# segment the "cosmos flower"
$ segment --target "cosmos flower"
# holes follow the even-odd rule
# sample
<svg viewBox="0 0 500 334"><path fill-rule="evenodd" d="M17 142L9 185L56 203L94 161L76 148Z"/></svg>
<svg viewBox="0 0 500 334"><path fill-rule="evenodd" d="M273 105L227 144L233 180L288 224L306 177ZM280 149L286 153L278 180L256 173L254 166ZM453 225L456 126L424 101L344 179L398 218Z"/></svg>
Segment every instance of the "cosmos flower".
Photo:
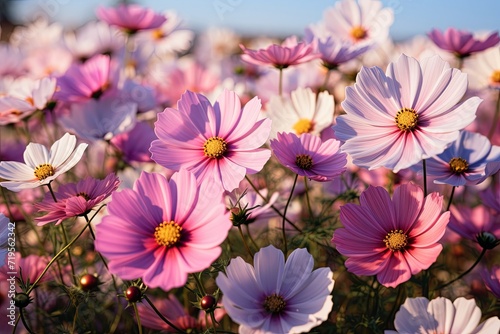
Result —
<svg viewBox="0 0 500 334"><path fill-rule="evenodd" d="M333 139L329 139L323 142L318 136L306 133L299 137L292 133L278 133L277 138L272 140L270 144L273 152L282 165L290 169L295 173L313 180L322 182L329 181L343 173L346 169L347 161L347 155L340 152L340 141Z"/></svg>
<svg viewBox="0 0 500 334"><path fill-rule="evenodd" d="M202 95L187 91L178 102L178 109L168 108L158 115L158 119L155 125L155 133L159 139L152 142L150 150L154 161L171 170L187 169L193 172L200 182L206 179L221 183L225 190L230 191L236 188L247 173L252 174L259 172L270 157L270 150L260 148L268 139L271 123L269 119L258 120L261 105L259 99L255 97L241 109L240 101L236 93L224 90L218 98L216 103L212 106L208 99Z"/></svg>
<svg viewBox="0 0 500 334"><path fill-rule="evenodd" d="M362 44L362 45L348 41L339 40L329 36L325 41L319 40L318 43L318 50L321 55L320 58L327 69L336 69L340 65L349 61L363 54L372 48L372 45L368 44Z"/></svg>
<svg viewBox="0 0 500 334"><path fill-rule="evenodd" d="M496 177L492 179L492 183L489 187L479 193L479 195L481 199L483 204L497 212L497 214L500 213L500 178Z"/></svg>
<svg viewBox="0 0 500 334"><path fill-rule="evenodd" d="M340 219L344 227L335 230L332 241L340 253L348 258L345 263L348 270L356 275L361 275L365 276L376 275L379 282L386 287L394 287L409 280L411 276L429 267L436 260L442 249L442 245L438 243L445 231L449 220L450 212L441 213L443 197L437 193L432 193L425 197L421 188L409 182L397 187L391 200L388 192L382 187L375 187L371 186L360 195L360 205L349 203L340 208Z"/></svg>
<svg viewBox="0 0 500 334"><path fill-rule="evenodd" d="M469 75L471 88L480 90L486 88L500 90L500 47L495 47L470 57L464 64L464 71Z"/></svg>
<svg viewBox="0 0 500 334"><path fill-rule="evenodd" d="M108 213L96 227L95 249L108 259L110 272L124 279L130 280L141 278L146 285L152 288L158 287L166 291L186 284L188 274L202 271L211 265L221 253L220 244L224 241L232 225L224 203L220 201L201 201L203 194L199 187L193 174L183 168L168 180L160 174L142 172L132 189L125 189L112 195L112 201L107 205Z"/></svg>
<svg viewBox="0 0 500 334"><path fill-rule="evenodd" d="M118 188L120 181L114 174L108 174L105 179L100 180L89 177L76 183L70 183L60 186L54 194L58 202L55 203L50 193L46 194L42 202L35 204L38 210L47 213L43 216L36 218L39 226L56 221L56 225L60 224L64 219L84 215L88 213L94 207L108 197Z"/></svg>
<svg viewBox="0 0 500 334"><path fill-rule="evenodd" d="M76 147L76 137L66 133L52 145L50 151L43 145L36 143L29 143L24 152L24 163L13 161L4 161L0 162L0 178L7 180L0 183L0 185L12 191L16 192L23 189L34 188L43 185L48 184L57 177L70 169L78 163L88 145L83 142Z"/></svg>
<svg viewBox="0 0 500 334"><path fill-rule="evenodd" d="M500 243L500 216L491 213L491 211L486 207L482 205L478 205L477 207L471 208L467 206L450 206L451 215L448 227L455 232L464 238L477 242L484 248L492 248Z"/></svg>
<svg viewBox="0 0 500 334"><path fill-rule="evenodd" d="M454 186L473 185L483 181L488 176L485 170L488 163L498 161L500 161L500 147L492 145L487 137L480 134L467 131L461 131L458 139L452 143L444 152L427 160L427 174L435 178L433 183L448 184Z"/></svg>
<svg viewBox="0 0 500 334"><path fill-rule="evenodd" d="M240 257L231 260L224 273L220 273L216 279L216 283L223 293L222 301L227 312L231 319L240 324L239 333L296 333L307 332L327 319L333 305L331 294L334 284L331 270L327 268L319 268L313 271L314 260L306 249L296 249L288 257L286 264L283 252L271 246L262 248L254 255L254 268Z"/></svg>
<svg viewBox="0 0 500 334"><path fill-rule="evenodd" d="M353 163L361 167L373 169L383 166L397 172L401 169L409 167L422 160L443 152L449 143L457 139L460 131L474 120L477 108L482 99L473 97L459 104L467 89L467 75L454 68L437 56L425 59L420 63L415 59L402 54L396 62L389 64L385 75L379 67L363 68L357 77L354 86L346 88L346 98L342 105L347 114L337 117L334 128L336 137L346 143L341 148L353 157Z"/></svg>
<svg viewBox="0 0 500 334"><path fill-rule="evenodd" d="M271 138L275 138L278 132L294 132L299 136L305 133L311 133L317 135L323 130L332 125L334 112L334 97L327 91L323 91L317 95L309 88L299 88L291 92L290 97L272 96L267 106L267 115L272 121Z"/></svg>
<svg viewBox="0 0 500 334"><path fill-rule="evenodd" d="M336 2L334 6L325 10L323 14L323 20L317 24L309 26L309 29L320 39L325 39L331 36L337 39L362 44L368 44L379 43L387 39L389 33L389 29L394 20L394 14L392 8L382 8L382 2L375 0L344 0Z"/></svg>
<svg viewBox="0 0 500 334"><path fill-rule="evenodd" d="M485 266L481 272L481 276L487 289L497 298L500 299L500 265L493 265L490 270L486 267Z"/></svg>
<svg viewBox="0 0 500 334"><path fill-rule="evenodd" d="M491 317L479 325L481 318L481 312L474 299L467 299L463 297L457 298L453 303L448 299L441 296L430 301L424 297L419 297L415 298L407 298L405 302L396 314L394 324L396 331L386 329L385 334L402 333L434 333L451 334L460 333L483 334L498 333L500 329L500 321L498 317Z"/></svg>
<svg viewBox="0 0 500 334"><path fill-rule="evenodd" d="M134 127L130 131L116 135L111 140L111 142L122 154L123 159L128 163L133 162L151 162L151 153L148 151L152 141L156 139L153 128L146 122L137 122Z"/></svg>
<svg viewBox="0 0 500 334"><path fill-rule="evenodd" d="M103 21L107 22L110 25L116 26L122 29L129 34L134 34L138 31L159 28L166 20L165 16L154 12L154 11L136 4L121 4L115 8L106 8L102 6L99 6L96 11L97 17Z"/></svg>
<svg viewBox="0 0 500 334"><path fill-rule="evenodd" d="M463 58L467 57L474 53L480 52L496 45L500 42L500 37L497 32L493 32L484 38L478 38L468 31L464 31L453 28L448 28L443 32L434 28L428 35L429 37L439 48L453 53L458 57Z"/></svg>
<svg viewBox="0 0 500 334"><path fill-rule="evenodd" d="M254 50L248 49L241 44L240 47L244 53L241 58L246 62L257 65L273 66L279 69L283 69L292 65L296 65L310 61L317 58L319 56L314 50L314 46L311 44L307 44L303 42L298 42L296 36L291 36L284 41L281 45L273 44L264 49Z"/></svg>

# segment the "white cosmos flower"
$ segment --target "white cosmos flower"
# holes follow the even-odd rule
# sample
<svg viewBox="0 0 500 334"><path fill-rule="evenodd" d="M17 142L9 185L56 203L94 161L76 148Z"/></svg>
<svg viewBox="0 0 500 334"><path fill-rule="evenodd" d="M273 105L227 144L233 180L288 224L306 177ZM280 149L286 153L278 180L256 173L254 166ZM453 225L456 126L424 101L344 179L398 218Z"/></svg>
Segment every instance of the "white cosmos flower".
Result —
<svg viewBox="0 0 500 334"><path fill-rule="evenodd" d="M36 143L29 143L24 152L24 157L25 163L13 161L4 161L0 162L0 179L7 180L0 183L0 185L12 191L16 192L24 189L33 188L47 184L76 165L81 158L85 150L88 145L83 143L76 147L76 136L65 133L63 137L58 140L51 146L50 151L43 145Z"/></svg>
<svg viewBox="0 0 500 334"><path fill-rule="evenodd" d="M484 334L499 333L500 329L500 321L497 316L489 318L478 326L481 316L481 311L476 304L474 299L467 299L463 297L457 298L453 303L448 299L441 296L430 301L424 297L418 297L416 298L407 298L400 310L396 313L394 325L397 331L386 330L384 334L401 333L408 333L425 334L429 333L456 334L462 333L477 334Z"/></svg>
<svg viewBox="0 0 500 334"><path fill-rule="evenodd" d="M304 133L309 133L319 135L322 130L332 125L334 113L334 98L326 91L320 92L317 98L315 93L309 88L299 88L291 92L291 97L287 97L273 96L268 103L267 112L267 117L272 120L272 127L270 135L271 139L276 138L277 132L289 132L297 134L299 136Z"/></svg>

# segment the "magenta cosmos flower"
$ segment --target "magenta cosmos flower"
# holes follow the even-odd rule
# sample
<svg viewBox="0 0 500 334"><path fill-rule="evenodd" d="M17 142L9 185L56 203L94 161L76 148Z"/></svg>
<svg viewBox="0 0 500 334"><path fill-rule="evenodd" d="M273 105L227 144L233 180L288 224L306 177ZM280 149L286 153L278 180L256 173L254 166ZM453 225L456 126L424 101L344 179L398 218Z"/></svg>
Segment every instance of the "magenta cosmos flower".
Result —
<svg viewBox="0 0 500 334"><path fill-rule="evenodd" d="M469 56L474 53L480 52L496 45L500 42L500 37L497 32L493 32L484 38L480 39L475 37L472 33L466 31L458 30L454 28L447 28L444 32L434 29L428 34L429 38L441 49L454 53L457 57L464 58Z"/></svg>
<svg viewBox="0 0 500 334"><path fill-rule="evenodd" d="M296 249L289 256L286 262L282 252L272 246L267 246L256 253L254 259L254 268L240 257L231 260L225 274L220 273L215 282L223 293L223 304L228 314L233 321L240 324L239 333L296 333L307 332L327 319L333 305L331 294L334 285L333 274L329 268L319 268L313 271L314 261L306 249Z"/></svg>
<svg viewBox="0 0 500 334"><path fill-rule="evenodd" d="M484 267L480 274L483 279L485 285L488 290L498 299L500 299L500 265L493 265L491 269Z"/></svg>
<svg viewBox="0 0 500 334"><path fill-rule="evenodd" d="M458 105L467 89L467 75L456 69L451 68L450 65L437 56L425 59L420 63L415 59L402 54L396 62L389 64L385 75L379 67L362 68L356 79L354 86L346 88L346 99L341 105L347 113L336 118L337 124L334 128L336 137L345 142L341 149L352 156L354 165L371 169L386 167L397 173L400 169L409 167L422 160L443 152L447 145L458 138L460 130L472 122L481 99L473 97Z"/></svg>
<svg viewBox="0 0 500 334"><path fill-rule="evenodd" d="M307 44L303 42L298 42L296 36L291 36L284 41L281 45L273 44L264 49L254 50L248 49L242 45L239 46L243 51L242 59L249 63L257 65L270 65L280 69L286 68L292 65L296 65L310 61L319 57L319 56L314 50L314 46L311 44Z"/></svg>
<svg viewBox="0 0 500 334"><path fill-rule="evenodd" d="M441 252L442 246L438 242L445 232L450 216L449 212L441 213L443 197L436 193L432 193L425 197L421 188L411 183L399 186L395 191L392 199L384 188L371 186L360 195L360 205L348 203L340 208L340 219L344 227L336 230L332 240L339 252L348 258L345 264L348 270L357 275L369 276L376 275L379 282L386 287L394 287L409 280L411 276L430 266Z"/></svg>
<svg viewBox="0 0 500 334"><path fill-rule="evenodd" d="M141 278L148 287L158 287L167 291L173 288L182 286L186 283L188 274L202 271L208 267L217 259L221 252L220 244L224 241L232 225L223 201L200 201L202 194L192 173L182 169L168 180L160 174L143 172L135 183L133 189L126 189L112 195L112 199L107 208L109 213L96 228L96 249L109 260L109 270L123 279L131 280Z"/></svg>
<svg viewBox="0 0 500 334"><path fill-rule="evenodd" d="M39 186L48 184L60 175L64 173L76 165L79 161L88 145L83 143L76 146L76 137L66 133L50 147L50 151L43 145L36 143L29 143L24 152L24 164L16 161L4 161L0 162L0 179L5 179L0 185L12 191L18 192L23 189L35 188Z"/></svg>
<svg viewBox="0 0 500 334"><path fill-rule="evenodd" d="M122 29L129 34L133 34L140 30L157 29L166 21L166 16L156 13L150 9L134 4L124 5L126 4L121 4L115 8L110 8L98 7L96 13L98 18L106 22L110 25L116 26Z"/></svg>
<svg viewBox="0 0 500 334"><path fill-rule="evenodd" d="M259 172L270 157L271 152L266 149L260 148L268 139L271 127L271 121L267 119L258 120L261 105L260 100L256 97L249 101L242 110L240 101L236 93L224 90L213 106L205 96L188 91L184 93L178 103L178 109L168 108L158 115L158 119L155 125L155 133L159 139L152 142L150 150L154 161L168 169L175 170L185 168L193 172L200 182L205 179L222 184L223 188L228 191L235 189L247 173L252 174Z"/></svg>
<svg viewBox="0 0 500 334"><path fill-rule="evenodd" d="M479 205L473 208L465 206L451 206L450 210L451 214L450 221L448 227L453 231L462 237L479 243L483 248L490 249L496 247L500 242L500 216L491 212L488 208L482 205Z"/></svg>
<svg viewBox="0 0 500 334"><path fill-rule="evenodd" d="M119 179L113 174L108 174L104 180L95 179L90 177L75 183L71 183L60 186L55 193L57 202L54 201L50 193L47 193L43 201L35 205L39 211L47 212L44 216L36 218L39 226L56 221L56 225L60 224L64 219L84 215L88 213L94 207L108 197L117 189L120 183Z"/></svg>
<svg viewBox="0 0 500 334"><path fill-rule="evenodd" d="M474 299L467 299L463 297L457 298L453 303L448 299L441 296L430 301L424 297L418 297L416 298L407 298L405 302L396 314L394 324L396 331L386 329L385 334L401 333L402 334L412 333L429 334L437 333L444 334L456 334L460 333L477 334L489 334L498 333L500 329L500 321L497 316L489 318L479 325L481 318L481 312Z"/></svg>
<svg viewBox="0 0 500 334"><path fill-rule="evenodd" d="M299 137L292 133L278 133L276 139L271 140L270 145L276 157L280 163L291 170L295 173L313 180L322 182L329 181L346 171L347 155L340 152L340 141L333 139L329 139L323 142L319 137L309 133L304 133Z"/></svg>

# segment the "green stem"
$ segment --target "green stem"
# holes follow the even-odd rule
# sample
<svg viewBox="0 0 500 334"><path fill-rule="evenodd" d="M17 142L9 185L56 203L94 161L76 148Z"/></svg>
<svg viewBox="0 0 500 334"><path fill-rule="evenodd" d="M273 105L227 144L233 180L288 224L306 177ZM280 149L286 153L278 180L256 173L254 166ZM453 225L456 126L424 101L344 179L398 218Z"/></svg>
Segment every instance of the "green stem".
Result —
<svg viewBox="0 0 500 334"><path fill-rule="evenodd" d="M51 186L51 182L53 181L49 182L50 183L46 184L54 201L55 202L57 203L57 200L54 192Z"/></svg>
<svg viewBox="0 0 500 334"><path fill-rule="evenodd" d="M307 205L310 217L311 218L313 218L313 213L310 201L309 193L309 189L306 176L305 178L304 176L304 182L306 198Z"/></svg>
<svg viewBox="0 0 500 334"><path fill-rule="evenodd" d="M449 200L445 211L449 211L455 191L456 186L453 186L451 192Z"/></svg>
<svg viewBox="0 0 500 334"><path fill-rule="evenodd" d="M439 290L450 285L451 284L465 276L473 270L481 260L482 258L485 254L487 250L486 248L483 248L482 251L479 256L471 267L467 270L454 279L442 285L438 286L435 290Z"/></svg>
<svg viewBox="0 0 500 334"><path fill-rule="evenodd" d="M285 227L286 219L286 215L289 204L290 203L293 196L293 194L298 178L298 174L296 174L289 196L284 209L282 224L282 230L284 246L284 253L286 258L288 250L287 247L287 241Z"/></svg>
<svg viewBox="0 0 500 334"><path fill-rule="evenodd" d="M72 257L70 247L68 247L67 250L68 258L71 269L73 280L75 285L78 285L74 265L72 259ZM61 229L65 245L69 244L68 243L68 238L67 233L63 225L62 223L60 226Z"/></svg>
<svg viewBox="0 0 500 334"><path fill-rule="evenodd" d="M142 334L142 327L138 310L136 303L132 303L132 307L133 306L136 318L137 325L139 333L140 334Z"/></svg>
<svg viewBox="0 0 500 334"><path fill-rule="evenodd" d="M325 78L324 82L322 86L323 89L321 90L326 90L327 92L328 88L328 82L329 82L332 70L331 68L327 68L327 73L325 74Z"/></svg>
<svg viewBox="0 0 500 334"><path fill-rule="evenodd" d="M29 327L24 315L24 309L18 309L20 310L20 314L21 320L25 328L28 332L30 334L36 334L29 328L31 327Z"/></svg>
<svg viewBox="0 0 500 334"><path fill-rule="evenodd" d="M179 333L181 333L186 334L186 332L182 330L177 327L160 313L159 311L147 296L148 295L144 295L143 298L152 308L157 315L168 325L178 332Z"/></svg>
<svg viewBox="0 0 500 334"><path fill-rule="evenodd" d="M250 232L250 229L248 224L244 225L246 226L246 231L249 238L253 245L256 249L259 249L258 245L257 245L252 236Z"/></svg>
<svg viewBox="0 0 500 334"><path fill-rule="evenodd" d="M283 68L279 68L279 95L281 98L282 94L282 89L283 73Z"/></svg>
<svg viewBox="0 0 500 334"><path fill-rule="evenodd" d="M422 160L423 168L423 181L424 193L424 197L426 197L428 193L427 186L427 172L426 163L425 159Z"/></svg>
<svg viewBox="0 0 500 334"><path fill-rule="evenodd" d="M422 273L423 273L422 282L422 297L429 298L429 271L427 270L423 270Z"/></svg>
<svg viewBox="0 0 500 334"><path fill-rule="evenodd" d="M197 274L193 273L194 274L191 274L194 279L199 291L202 296L206 295L206 293L203 285L199 278L198 279Z"/></svg>
<svg viewBox="0 0 500 334"><path fill-rule="evenodd" d="M492 124L487 137L491 140L491 139L495 132L500 115L500 90L498 93L498 96L496 104L496 108Z"/></svg>
<svg viewBox="0 0 500 334"><path fill-rule="evenodd" d="M253 260L253 254L250 249L247 243L243 233L242 230L241 225L239 225L237 226L241 237L245 248L248 253L251 257Z"/></svg>

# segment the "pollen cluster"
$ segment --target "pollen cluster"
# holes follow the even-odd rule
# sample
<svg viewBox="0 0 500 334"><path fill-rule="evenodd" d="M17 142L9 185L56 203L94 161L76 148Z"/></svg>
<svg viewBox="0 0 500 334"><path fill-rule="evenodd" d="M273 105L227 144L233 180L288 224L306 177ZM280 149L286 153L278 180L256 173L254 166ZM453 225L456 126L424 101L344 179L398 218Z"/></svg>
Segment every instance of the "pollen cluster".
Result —
<svg viewBox="0 0 500 334"><path fill-rule="evenodd" d="M296 156L296 160L295 162L298 167L305 170L309 170L311 169L313 165L313 161L311 156L306 154L300 154Z"/></svg>
<svg viewBox="0 0 500 334"><path fill-rule="evenodd" d="M164 246L168 248L172 247L180 241L181 235L182 227L173 221L167 222L164 221L159 225L155 229L154 236L156 241L160 246Z"/></svg>
<svg viewBox="0 0 500 334"><path fill-rule="evenodd" d="M417 126L418 122L418 115L416 111L410 108L403 108L397 112L397 115L395 116L395 120L398 127L401 131L405 132L414 130Z"/></svg>
<svg viewBox="0 0 500 334"><path fill-rule="evenodd" d="M37 179L41 181L45 179L50 176L54 175L55 171L55 169L51 164L45 163L46 164L42 164L36 167L34 171L34 174Z"/></svg>
<svg viewBox="0 0 500 334"><path fill-rule="evenodd" d="M356 26L352 28L350 32L351 37L356 41L359 41L367 37L367 30L360 26Z"/></svg>
<svg viewBox="0 0 500 334"><path fill-rule="evenodd" d="M383 240L387 248L394 252L394 251L401 250L406 246L408 242L408 238L406 234L401 230L392 230L385 236L384 240Z"/></svg>
<svg viewBox="0 0 500 334"><path fill-rule="evenodd" d="M217 159L222 157L226 151L227 149L227 142L225 141L220 137L212 137L208 139L205 141L203 148L205 156Z"/></svg>
<svg viewBox="0 0 500 334"><path fill-rule="evenodd" d="M491 81L496 84L500 83L500 70L496 70L492 73L491 77Z"/></svg>
<svg viewBox="0 0 500 334"><path fill-rule="evenodd" d="M449 165L452 172L458 174L460 174L468 170L469 166L466 160L462 158L457 157L453 157L449 162Z"/></svg>
<svg viewBox="0 0 500 334"><path fill-rule="evenodd" d="M312 131L313 129L313 123L311 120L303 118L304 119L299 119L293 126L293 128L298 136L304 133L308 133Z"/></svg>
<svg viewBox="0 0 500 334"><path fill-rule="evenodd" d="M266 297L263 305L265 310L269 313L274 314L278 314L282 312L286 306L286 302L283 297L275 293L272 294Z"/></svg>

